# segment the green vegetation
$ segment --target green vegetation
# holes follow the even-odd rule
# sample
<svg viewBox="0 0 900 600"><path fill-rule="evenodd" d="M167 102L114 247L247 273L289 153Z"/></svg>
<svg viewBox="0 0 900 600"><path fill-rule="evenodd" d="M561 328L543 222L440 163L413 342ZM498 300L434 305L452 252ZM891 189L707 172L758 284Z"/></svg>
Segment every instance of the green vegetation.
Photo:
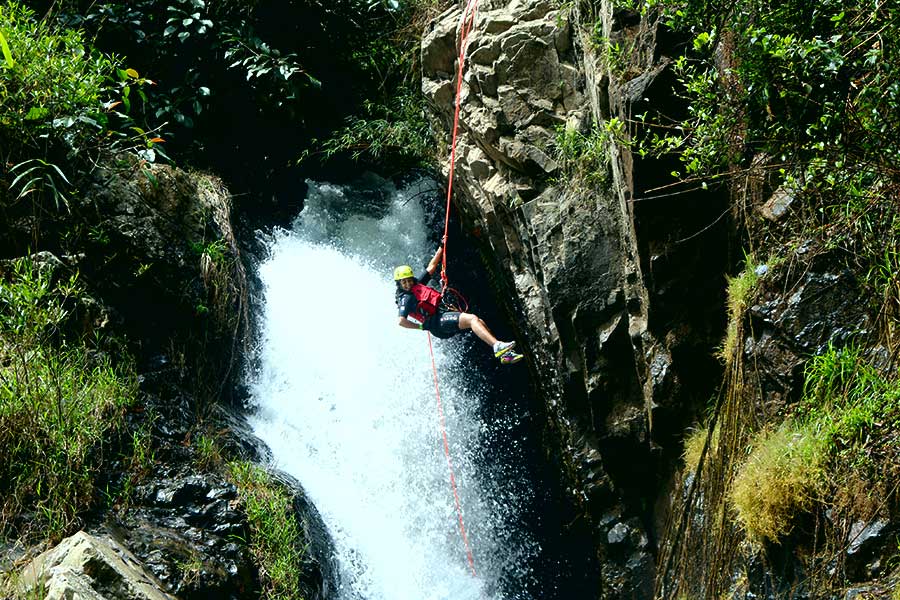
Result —
<svg viewBox="0 0 900 600"><path fill-rule="evenodd" d="M32 11L14 0L3 0L0 4L0 30L4 33L6 62L0 65L0 166L0 182L0 206L11 206L18 212L29 211L37 214L69 211L71 197L77 195L80 178L91 169L102 151L133 151L152 161L162 139L136 126L129 115L130 97L144 96L143 88L148 82L132 69L122 69L120 59L91 50L81 32L57 26L44 19L38 20ZM28 205L18 204L27 198Z"/></svg>
<svg viewBox="0 0 900 600"><path fill-rule="evenodd" d="M406 0L394 2L383 31L351 54L352 58L361 68L366 78L379 83L370 96L363 101L361 109L347 119L345 126L322 141L325 157L330 158L336 155L349 154L353 160L362 160L382 165L431 166L441 159L435 134L426 116L425 98L421 92L419 54L420 37L427 20L450 4L444 0Z"/></svg>
<svg viewBox="0 0 900 600"><path fill-rule="evenodd" d="M103 106L111 91L110 81L114 77L118 63L114 58L86 53L82 36L78 31L54 29L45 22L36 19L33 11L16 2L5 1L0 6L0 27L6 38L7 63L0 71L0 94L5 100L0 106L0 145L6 153L21 147L32 149L42 146L47 135L67 141L72 151L78 151L95 141L105 118Z"/></svg>
<svg viewBox="0 0 900 600"><path fill-rule="evenodd" d="M640 74L638 66L631 64L636 57L637 40L623 36L610 39L604 35L602 19L597 18L591 27L587 41L589 45L602 61L604 68L610 76L624 81Z"/></svg>
<svg viewBox="0 0 900 600"><path fill-rule="evenodd" d="M758 541L765 539L776 541L789 531L796 516L809 511L821 500L823 481L823 463L825 459L825 445L810 424L804 426L792 423L786 424L772 431L764 431L756 436L752 452L735 477L731 491L730 500L735 510L737 520L751 539Z"/></svg>
<svg viewBox="0 0 900 600"><path fill-rule="evenodd" d="M425 117L424 100L421 93L406 89L390 98L383 104L368 101L364 102L362 115L349 117L346 125L322 143L325 158L329 158L346 152L355 160L365 159L376 162L388 162L427 166L437 160L437 146L431 126Z"/></svg>
<svg viewBox="0 0 900 600"><path fill-rule="evenodd" d="M611 144L609 130L594 126L587 134L583 134L573 127L561 126L557 129L552 155L559 165L560 175L556 178L573 187L590 189L609 186L611 182L609 149Z"/></svg>
<svg viewBox="0 0 900 600"><path fill-rule="evenodd" d="M72 529L83 512L96 504L99 495L96 485L102 461L113 450L113 436L124 429L124 413L135 401L136 382L128 363L117 366L95 346L79 339L69 340L63 331L73 303L80 293L76 277L55 282L50 270L20 259L0 283L0 454L5 458L0 465L0 481L5 492L0 505L0 532L5 536L17 533L28 533L26 526L55 539ZM22 514L33 514L33 523L24 523L16 520Z"/></svg>
<svg viewBox="0 0 900 600"><path fill-rule="evenodd" d="M124 3L118 0L64 0L51 6L50 20L84 30L97 48L126 55L130 64L157 81L131 108L136 123L145 130L158 127L173 155L202 167L229 174L231 187L259 189L260 182L294 166L300 157L330 158L337 155L380 161L392 157L417 165L430 153L431 133L422 111L423 104L417 78L418 35L424 24L422 20L442 3L437 0L339 0L224 2L201 0L136 0Z"/></svg>
<svg viewBox="0 0 900 600"><path fill-rule="evenodd" d="M172 0L161 5L153 0L66 0L52 4L41 20L16 0L0 0L0 27L3 55L0 61L0 160L17 172L0 171L0 200L10 202L27 197L39 202L45 194L56 210L66 207L100 152L128 150L149 163L172 156L231 175L231 186L260 188L260 181L292 168L300 158L345 158L383 165L417 166L433 164L437 146L426 114L419 82L419 35L427 19L449 3L444 0L344 0L235 3L200 0ZM153 82L123 64L125 55L129 64L152 76Z"/></svg>
<svg viewBox="0 0 900 600"><path fill-rule="evenodd" d="M271 600L282 599L297 599L296 591L306 549L300 546L302 529L292 509L291 497L263 469L246 462L233 462L228 465L230 477L237 487L244 505L250 527L249 547L256 560L264 586L263 597Z"/></svg>
<svg viewBox="0 0 900 600"><path fill-rule="evenodd" d="M736 358L736 353L740 352L743 338L743 322L746 311L749 307L751 301L758 288L758 277L756 273L757 266L753 258L748 256L745 260L745 268L737 277L727 277L727 297L728 319L727 328L720 355L729 366Z"/></svg>
<svg viewBox="0 0 900 600"><path fill-rule="evenodd" d="M856 455L867 443L867 434L877 429L894 430L900 427L900 383L895 376L886 377L864 359L859 350L851 347L840 350L831 348L825 353L810 360L806 370L806 384L803 401L798 409L798 418L805 422L814 423L817 431L831 451L840 453L841 458L854 466L867 459L865 454Z"/></svg>
<svg viewBox="0 0 900 600"><path fill-rule="evenodd" d="M875 181L891 181L896 175L900 147L891 132L897 129L900 91L897 81L900 71L892 42L900 32L899 8L889 3L866 5L835 0L814 5L794 0L775 7L752 0L741 0L724 10L702 2L660 2L664 17L671 28L693 32L693 45L675 63L689 101L689 118L675 131L662 138L665 149L679 154L688 175L712 174L731 164L739 164L756 152L765 152L777 158L775 173L804 190L823 192L827 184L848 190L859 184L870 188ZM715 64L714 52L726 52L725 61ZM736 133L739 128L746 133L739 138L725 134ZM857 177L865 173L871 178L868 182Z"/></svg>
<svg viewBox="0 0 900 600"><path fill-rule="evenodd" d="M675 121L664 115L641 115L636 122L646 126L634 146L643 155L674 155L683 166L672 174L689 186L712 181L730 181L738 185L750 174L765 180L768 195L780 188L796 199L791 210L792 228L768 232L781 237L785 246L800 238L815 240L815 250L842 253L851 267L862 275L882 316L886 342L900 303L900 283L896 262L900 223L894 199L900 191L900 139L894 134L900 126L900 44L900 7L891 3L860 4L837 0L814 4L793 0L775 6L755 0L740 0L725 9L703 2L653 2L667 26L692 39L673 63L687 115ZM744 196L733 213L747 216L747 208L768 198ZM746 225L761 228L752 219Z"/></svg>
<svg viewBox="0 0 900 600"><path fill-rule="evenodd" d="M200 469L213 469L223 464L223 458L221 452L214 436L206 433L201 433L195 437L195 442L197 453L197 464Z"/></svg>
<svg viewBox="0 0 900 600"><path fill-rule="evenodd" d="M672 64L679 107L666 115L656 106L626 124L629 134L613 138L647 161L656 157L673 178L669 190L717 189L731 200L731 224L747 258L777 252L784 269L769 261L769 276L759 282L753 257L747 259L741 273L728 281L728 326L721 352L727 370L710 424L721 429L707 455L701 480L691 483L680 520L667 537L675 543L664 549L663 585L692 597L718 598L732 591L737 546L744 537L769 543L812 544L809 586L839 585L814 564L829 551L839 556L848 534L836 524L870 517L878 509L896 511L891 481L896 478L899 383L893 370L856 348L832 349L807 359L803 397L792 405L790 393L767 392L765 366L744 357L748 309L761 293L786 294L813 264L854 275L859 285L860 301L876 325L872 335L861 334L857 341L864 348L882 347L888 365L900 352L897 324L900 313L900 216L896 202L900 186L900 60L900 5L830 0L813 4L792 0L779 4L742 0L725 5L691 0L651 0L631 5L684 43L673 47ZM776 194L791 199L784 214L773 220L761 218L759 209ZM685 440L686 468L691 470L699 442L700 433ZM807 531L803 526L826 522L825 530ZM878 495L891 497L889 508L873 498Z"/></svg>
<svg viewBox="0 0 900 600"><path fill-rule="evenodd" d="M707 439L709 436L709 427L699 427L690 431L683 443L683 451L682 456L685 466L688 471L695 471L699 466L704 447L707 443ZM718 444L718 438L721 430L717 427L713 431L709 443L709 448L715 448Z"/></svg>
<svg viewBox="0 0 900 600"><path fill-rule="evenodd" d="M756 435L752 444L753 450L736 475L730 499L736 511L738 520L752 538L777 541L788 531L796 517L828 504L825 493L853 475L880 471L883 466L876 464L884 454L879 445L894 443L891 436L873 434L900 430L900 380L886 378L864 360L857 348L838 349L830 348L827 352L811 359L807 365L804 395L794 415L775 430L765 430Z"/></svg>

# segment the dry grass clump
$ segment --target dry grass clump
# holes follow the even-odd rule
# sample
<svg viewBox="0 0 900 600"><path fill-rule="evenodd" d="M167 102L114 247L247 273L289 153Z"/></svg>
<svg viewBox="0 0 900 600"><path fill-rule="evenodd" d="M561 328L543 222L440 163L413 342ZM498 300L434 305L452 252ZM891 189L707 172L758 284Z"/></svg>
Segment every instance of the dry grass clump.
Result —
<svg viewBox="0 0 900 600"><path fill-rule="evenodd" d="M791 530L795 517L813 508L823 491L825 476L826 447L813 428L801 426L789 421L777 429L762 431L753 444L753 449L745 462L739 469L729 496L729 503L735 512L737 520L750 539L757 541L767 540L777 541Z"/></svg>
<svg viewBox="0 0 900 600"><path fill-rule="evenodd" d="M742 340L741 329L741 324L749 304L757 287L759 277L756 273L756 265L751 257L747 257L744 271L735 278L727 277L727 303L729 316L725 338L720 353L725 362L730 365Z"/></svg>
<svg viewBox="0 0 900 600"><path fill-rule="evenodd" d="M706 441L710 434L708 426L704 426L692 430L684 440L684 446L682 455L686 470L693 473L698 468ZM718 443L720 429L717 425L713 431L709 444L709 451L712 451Z"/></svg>

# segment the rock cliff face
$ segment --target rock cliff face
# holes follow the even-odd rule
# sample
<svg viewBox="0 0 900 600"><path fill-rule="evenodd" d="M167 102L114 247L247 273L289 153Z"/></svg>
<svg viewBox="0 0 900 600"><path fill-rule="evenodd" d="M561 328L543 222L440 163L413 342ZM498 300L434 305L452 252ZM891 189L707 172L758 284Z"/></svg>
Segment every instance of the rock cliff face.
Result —
<svg viewBox="0 0 900 600"><path fill-rule="evenodd" d="M844 583L867 581L881 594L884 557L897 552L877 537L896 526L896 495L886 493L875 516L863 500L811 516L833 529L806 531L763 550L746 540L726 493L754 429L778 421L804 395L809 357L856 344L889 373L892 359L878 328L865 288L866 271L825 241L803 237L784 242L798 228L794 196L765 179L766 155L746 156L745 170L714 191L673 188L669 175L680 163L631 154L629 140L639 139L647 110L677 121L685 116L667 53L680 54L678 34L649 24L645 16L605 1L564 3L541 0L481 1L465 64L454 189L462 224L481 248L526 352L539 398L535 411L545 416L547 451L559 450L565 484L592 535L602 586L591 598L816 597L814 578L839 572ZM452 130L459 9L450 9L434 21L423 38L424 89L443 131ZM706 470L679 473L682 435L714 405ZM757 279L750 304L725 317L726 274L738 275L744 262ZM574 167L566 143L587 140L590 160L591 179ZM715 55L723 74L732 63L726 42ZM726 358L720 362L727 324L735 338ZM865 537L867 550L859 552L852 540ZM752 248L757 258L744 260L742 247ZM816 550L823 540L841 552ZM763 256L773 257L771 265L753 263ZM899 575L894 566L889 588Z"/></svg>
<svg viewBox="0 0 900 600"><path fill-rule="evenodd" d="M700 353L710 363L709 323L721 318L721 259L709 260L701 276L715 271L714 289L694 288L683 297L696 302L687 312L653 311L653 306L674 293L673 280L691 285L699 254L692 246L672 243L705 218L709 208L678 216L636 208L635 195L652 186L652 173L611 142L602 124L626 120L649 95L665 95L667 83L659 81L666 62L655 53L655 35L638 14L613 10L608 2L594 15L578 15L547 0L486 1L479 4L465 69L454 187L457 211L496 268L501 294L527 348L530 369L544 399L549 447L561 447L571 493L583 510L593 531L604 584L601 597L651 597L654 571L654 505L674 446L669 439L684 426L683 405L713 384L715 372L698 374L681 367L676 356ZM460 11L452 8L435 20L422 39L424 89L445 131L452 121L456 74L456 40ZM601 183L573 185L555 147L564 130L606 138L607 172ZM612 74L609 55L596 40L628 48L627 63ZM579 20L593 22L593 30L577 25ZM635 175L643 167L646 181Z"/></svg>

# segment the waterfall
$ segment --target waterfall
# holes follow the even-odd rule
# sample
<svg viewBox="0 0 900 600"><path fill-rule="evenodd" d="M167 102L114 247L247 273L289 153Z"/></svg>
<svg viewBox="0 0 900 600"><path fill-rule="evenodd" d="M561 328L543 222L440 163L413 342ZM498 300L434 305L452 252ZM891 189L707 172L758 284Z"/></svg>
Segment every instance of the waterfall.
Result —
<svg viewBox="0 0 900 600"><path fill-rule="evenodd" d="M259 273L265 288L260 370L251 389L258 410L252 421L255 432L272 450L275 466L297 477L318 509L334 541L340 577L340 600L448 600L522 598L532 574L530 565L540 548L519 522L532 495L514 442L499 448L495 442L516 426L516 414L485 421L480 416L482 403L491 402L491 382L472 365L469 354L490 350L470 333L448 340L433 340L450 445L464 518L478 575L470 574L458 523L442 441L426 333L398 327L392 268L408 262L418 274L436 249L428 240L424 199L436 195L435 183L424 178L401 189L372 176L357 186L342 186L310 182L304 209L291 230L275 234Z"/></svg>

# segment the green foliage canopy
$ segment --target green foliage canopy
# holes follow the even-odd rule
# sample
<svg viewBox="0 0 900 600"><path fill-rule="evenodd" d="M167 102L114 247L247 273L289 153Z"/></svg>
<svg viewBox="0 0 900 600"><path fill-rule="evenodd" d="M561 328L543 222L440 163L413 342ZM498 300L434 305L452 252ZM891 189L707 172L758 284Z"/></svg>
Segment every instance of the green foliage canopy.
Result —
<svg viewBox="0 0 900 600"><path fill-rule="evenodd" d="M136 126L129 115L132 97L144 97L142 87L149 82L132 69L124 69L119 58L93 51L80 31L57 26L45 20L38 20L34 12L15 0L0 2L0 30L4 35L4 61L0 65L0 205L7 206L30 195L37 213L43 196L51 198L57 210L68 205L68 189L76 185L80 175L88 171L101 151L109 149L154 153L153 148L161 139Z"/></svg>
<svg viewBox="0 0 900 600"><path fill-rule="evenodd" d="M688 103L688 118L681 123L681 131L649 140L654 149L679 153L688 176L717 174L729 165L745 165L758 152L777 158L783 177L800 186L832 185L849 179L833 173L850 170L867 175L869 182L886 177L895 180L900 172L900 145L894 133L900 124L900 64L896 40L900 39L900 7L888 2L853 3L843 0L808 3L797 0L775 3L759 0L740 0L723 9L704 2L659 3L667 26L692 35L692 43L674 62Z"/></svg>
<svg viewBox="0 0 900 600"><path fill-rule="evenodd" d="M403 99L396 106L380 100L396 90L396 33L409 21L404 16L410 7L434 1L356 0L257 0L250 2L191 0L169 0L162 4L153 0L65 0L56 4L53 14L59 22L87 31L98 48L128 56L129 64L151 77L158 84L146 90L147 103L135 109L134 117L145 130L159 125L171 151L196 165L229 174L232 185L259 189L261 182L293 164L304 151L313 149L314 140L328 139L349 114L365 115L373 122L362 127L352 123L343 135L377 136L388 132L399 144L385 143L381 147L407 147L411 129L393 125L411 113L403 109ZM389 128L377 122L385 116L380 107L390 105L389 115L404 115L390 120ZM367 99L380 105L372 111ZM412 46L400 44L406 54Z"/></svg>
<svg viewBox="0 0 900 600"><path fill-rule="evenodd" d="M6 62L0 70L0 144L7 160L13 152L39 148L51 137L60 137L69 141L72 148L76 148L101 129L100 123L105 120L103 104L112 94L111 82L119 62L114 58L86 51L82 34L73 30L55 30L44 22L36 20L33 11L16 2L6 2L0 8L0 29L6 37Z"/></svg>

